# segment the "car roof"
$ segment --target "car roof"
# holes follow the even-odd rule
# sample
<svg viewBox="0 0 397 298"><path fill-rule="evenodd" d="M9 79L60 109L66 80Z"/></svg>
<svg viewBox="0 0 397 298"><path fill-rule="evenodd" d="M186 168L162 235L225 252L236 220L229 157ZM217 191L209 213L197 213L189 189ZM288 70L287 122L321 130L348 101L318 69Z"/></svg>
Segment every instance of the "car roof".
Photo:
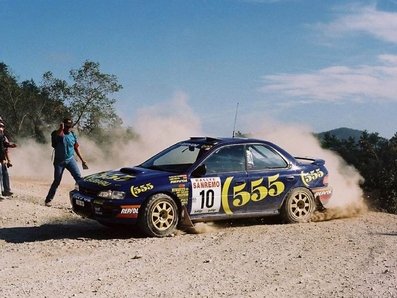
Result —
<svg viewBox="0 0 397 298"><path fill-rule="evenodd" d="M192 141L196 143L212 144L216 145L225 144L234 144L253 143L262 143L269 144L274 146L274 144L268 141L252 138L231 137L215 137L217 138L204 136L205 137L192 137L188 140L184 141L185 142Z"/></svg>
<svg viewBox="0 0 397 298"><path fill-rule="evenodd" d="M282 148L275 144L269 141L254 138L226 137L221 137L217 138L211 137L193 137L180 143L192 142L198 144L210 144L216 147L226 145L241 144L245 144L256 143L268 145L275 149L291 161L294 162L294 157Z"/></svg>

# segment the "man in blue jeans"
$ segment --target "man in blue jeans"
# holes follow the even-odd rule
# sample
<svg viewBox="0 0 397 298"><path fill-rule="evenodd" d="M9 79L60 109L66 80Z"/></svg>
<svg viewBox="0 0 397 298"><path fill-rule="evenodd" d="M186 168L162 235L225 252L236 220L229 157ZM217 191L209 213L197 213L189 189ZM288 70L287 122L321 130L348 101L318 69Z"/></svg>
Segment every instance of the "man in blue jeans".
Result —
<svg viewBox="0 0 397 298"><path fill-rule="evenodd" d="M88 169L87 165L83 158L79 149L79 145L76 136L72 130L72 120L66 117L60 125L59 129L52 132L51 139L52 146L55 150L54 163L54 180L52 184L45 200L45 206L51 206L51 202L61 181L64 170L67 169L71 174L76 182L81 178L81 174L74 156L75 152L82 163L83 169Z"/></svg>
<svg viewBox="0 0 397 298"><path fill-rule="evenodd" d="M12 164L9 157L8 148L15 148L16 144L10 142L4 132L5 128L5 125L0 116L0 181L1 191L0 195L7 196L12 196L13 194L11 191L8 170L8 168L12 166Z"/></svg>

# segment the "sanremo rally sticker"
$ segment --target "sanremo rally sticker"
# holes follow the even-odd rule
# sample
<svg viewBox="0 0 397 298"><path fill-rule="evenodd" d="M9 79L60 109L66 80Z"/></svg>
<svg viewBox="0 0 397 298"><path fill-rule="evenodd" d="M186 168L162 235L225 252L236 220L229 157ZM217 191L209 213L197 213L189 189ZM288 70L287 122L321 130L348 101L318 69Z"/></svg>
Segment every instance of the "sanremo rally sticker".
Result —
<svg viewBox="0 0 397 298"><path fill-rule="evenodd" d="M221 204L221 179L218 177L208 177L204 178L191 178L192 194L192 205L191 214L214 213L219 211Z"/></svg>

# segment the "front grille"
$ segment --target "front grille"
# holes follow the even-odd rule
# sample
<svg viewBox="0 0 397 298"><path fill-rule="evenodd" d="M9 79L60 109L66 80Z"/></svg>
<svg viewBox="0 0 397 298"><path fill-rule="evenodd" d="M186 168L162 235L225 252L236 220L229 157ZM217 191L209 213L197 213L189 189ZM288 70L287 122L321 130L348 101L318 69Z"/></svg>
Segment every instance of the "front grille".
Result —
<svg viewBox="0 0 397 298"><path fill-rule="evenodd" d="M81 215L82 216L87 217L91 217L92 215L92 205L89 203L85 202L85 206L80 206L75 203L73 203L73 209L76 213Z"/></svg>
<svg viewBox="0 0 397 298"><path fill-rule="evenodd" d="M96 197L98 193L98 191L96 190L89 189L81 187L79 188L79 192L90 197Z"/></svg>

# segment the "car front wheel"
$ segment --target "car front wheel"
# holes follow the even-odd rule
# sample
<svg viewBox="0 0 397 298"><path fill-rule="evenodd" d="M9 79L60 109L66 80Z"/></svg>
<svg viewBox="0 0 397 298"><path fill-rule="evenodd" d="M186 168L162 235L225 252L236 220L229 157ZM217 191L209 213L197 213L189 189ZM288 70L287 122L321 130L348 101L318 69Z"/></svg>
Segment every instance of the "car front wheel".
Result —
<svg viewBox="0 0 397 298"><path fill-rule="evenodd" d="M139 226L142 231L149 236L154 237L164 237L172 234L177 226L179 219L178 207L173 199L169 196L165 194L156 194L149 198L143 207L139 220Z"/></svg>
<svg viewBox="0 0 397 298"><path fill-rule="evenodd" d="M284 221L288 223L294 223L309 222L313 213L316 208L315 200L312 194L308 189L302 188L296 188L291 191L284 203L281 212Z"/></svg>

